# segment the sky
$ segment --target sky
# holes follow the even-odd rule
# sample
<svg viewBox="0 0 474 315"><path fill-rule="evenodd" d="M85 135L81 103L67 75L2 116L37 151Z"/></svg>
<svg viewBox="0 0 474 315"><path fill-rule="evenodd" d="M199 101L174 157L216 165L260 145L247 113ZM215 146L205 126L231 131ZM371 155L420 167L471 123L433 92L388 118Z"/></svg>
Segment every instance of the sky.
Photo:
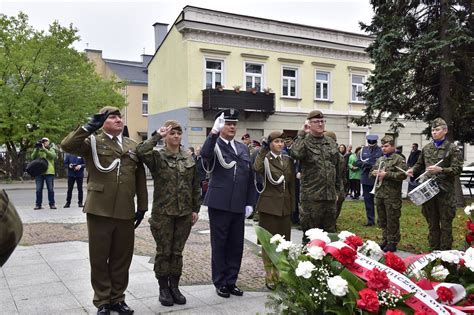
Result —
<svg viewBox="0 0 474 315"><path fill-rule="evenodd" d="M154 33L152 25L156 22L165 23L172 25L184 7L189 5L222 11L288 22L335 29L357 33L362 33L359 26L360 21L369 23L373 13L368 0L296 0L292 1L270 0L162 0L114 1L108 0L96 1L86 0L78 1L58 0L46 1L0 0L0 12L8 16L16 15L21 11L29 15L29 23L36 29L47 30L49 25L56 19L63 27L71 24L79 30L80 41L76 42L73 47L82 52L85 48L102 50L104 58L140 61L143 53L154 54Z"/></svg>

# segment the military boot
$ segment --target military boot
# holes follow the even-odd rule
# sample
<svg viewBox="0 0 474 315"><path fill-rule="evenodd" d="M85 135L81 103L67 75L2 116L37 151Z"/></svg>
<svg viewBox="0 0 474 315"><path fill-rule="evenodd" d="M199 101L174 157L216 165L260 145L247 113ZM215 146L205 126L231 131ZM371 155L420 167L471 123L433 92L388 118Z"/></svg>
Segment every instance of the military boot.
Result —
<svg viewBox="0 0 474 315"><path fill-rule="evenodd" d="M170 279L170 289L171 293L174 303L179 304L185 304L186 300L185 296L181 293L178 287L180 278L180 275L171 275L169 279Z"/></svg>
<svg viewBox="0 0 474 315"><path fill-rule="evenodd" d="M159 299L160 303L164 306L173 306L173 298L171 294L169 285L168 280L168 276L159 276L158 280L160 289Z"/></svg>

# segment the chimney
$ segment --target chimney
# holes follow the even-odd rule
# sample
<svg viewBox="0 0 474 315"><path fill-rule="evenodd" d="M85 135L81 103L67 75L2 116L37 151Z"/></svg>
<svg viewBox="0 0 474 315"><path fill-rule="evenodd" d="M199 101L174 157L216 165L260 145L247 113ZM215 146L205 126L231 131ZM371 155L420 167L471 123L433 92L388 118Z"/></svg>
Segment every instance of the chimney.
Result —
<svg viewBox="0 0 474 315"><path fill-rule="evenodd" d="M162 23L158 23L153 24L155 35L155 52L161 44L165 37L167 33L167 30L168 24Z"/></svg>
<svg viewBox="0 0 474 315"><path fill-rule="evenodd" d="M145 67L147 67L149 63L153 57L153 55L142 54L141 56L142 58L142 65Z"/></svg>

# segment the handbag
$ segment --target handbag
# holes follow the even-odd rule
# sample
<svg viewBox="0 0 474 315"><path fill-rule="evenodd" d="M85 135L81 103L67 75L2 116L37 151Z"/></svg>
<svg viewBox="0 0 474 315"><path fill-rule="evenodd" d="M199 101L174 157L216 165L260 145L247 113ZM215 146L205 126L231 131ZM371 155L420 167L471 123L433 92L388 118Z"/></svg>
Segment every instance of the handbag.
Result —
<svg viewBox="0 0 474 315"><path fill-rule="evenodd" d="M44 158L37 158L29 163L26 167L26 172L33 177L34 177L38 176L42 174L46 171L48 167L48 163L46 159Z"/></svg>

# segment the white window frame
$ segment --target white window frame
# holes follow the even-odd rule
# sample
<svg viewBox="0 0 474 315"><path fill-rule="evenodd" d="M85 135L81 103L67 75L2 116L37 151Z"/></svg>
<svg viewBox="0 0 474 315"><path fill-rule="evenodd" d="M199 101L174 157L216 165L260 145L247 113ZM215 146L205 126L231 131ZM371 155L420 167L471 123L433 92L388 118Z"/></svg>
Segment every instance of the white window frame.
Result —
<svg viewBox="0 0 474 315"><path fill-rule="evenodd" d="M148 116L149 112L148 114L148 103L149 105L148 96L149 96L148 93L142 93L142 103L141 101L142 107L142 116ZM143 97L145 95L146 95L147 95L147 99L145 101ZM144 111L144 106L146 103L146 114Z"/></svg>
<svg viewBox="0 0 474 315"><path fill-rule="evenodd" d="M259 91L258 89L258 92L262 92L264 88L265 76L265 64L251 61L244 61L243 66L243 71L244 75L243 80L243 87L246 88L247 76L252 76L252 88L255 88L255 77L260 77L261 79L261 87ZM249 73L247 75L246 69L246 65L248 64L252 64L262 66L262 72L261 74Z"/></svg>
<svg viewBox="0 0 474 315"><path fill-rule="evenodd" d="M314 93L315 97L313 98L317 101L330 101L331 99L331 72L327 70L320 69L316 69L315 72L315 82L314 89L315 87ZM321 86L321 97L318 97L317 92L317 88L318 83L322 84L327 83L327 98L323 98L322 92L323 90ZM327 81L319 80L318 81L317 76L318 72L323 73L328 75L328 77Z"/></svg>
<svg viewBox="0 0 474 315"><path fill-rule="evenodd" d="M361 87L361 89L357 91L365 91L365 87L364 83L366 82L367 76L366 74L356 73L351 73L350 76L350 97L351 103L354 103L365 104L366 101L362 97L356 96L356 99L353 99L352 91L354 86L359 87ZM354 76L358 76L362 77L362 84L357 84L353 83L353 78Z"/></svg>
<svg viewBox="0 0 474 315"><path fill-rule="evenodd" d="M298 92L299 86L298 82L299 76L299 68L294 66L290 66L282 65L281 70L281 97L288 98L292 98L297 99L299 94ZM296 71L294 79L293 77L286 77L282 74L284 70L292 70ZM290 83L293 79L295 82L295 95L291 97L290 88ZM288 93L289 95L284 95L283 93L283 89L284 83L283 85L284 80L288 80Z"/></svg>
<svg viewBox="0 0 474 315"><path fill-rule="evenodd" d="M209 72L212 72L212 88L214 89L216 88L215 81L215 74L217 73L221 73L221 85L224 85L225 79L225 60L223 59L212 57L207 57L205 56L203 60L203 89L207 89L206 80L206 75L208 71L206 64L207 61L220 62L221 62L222 66L221 65L221 70L209 69Z"/></svg>

